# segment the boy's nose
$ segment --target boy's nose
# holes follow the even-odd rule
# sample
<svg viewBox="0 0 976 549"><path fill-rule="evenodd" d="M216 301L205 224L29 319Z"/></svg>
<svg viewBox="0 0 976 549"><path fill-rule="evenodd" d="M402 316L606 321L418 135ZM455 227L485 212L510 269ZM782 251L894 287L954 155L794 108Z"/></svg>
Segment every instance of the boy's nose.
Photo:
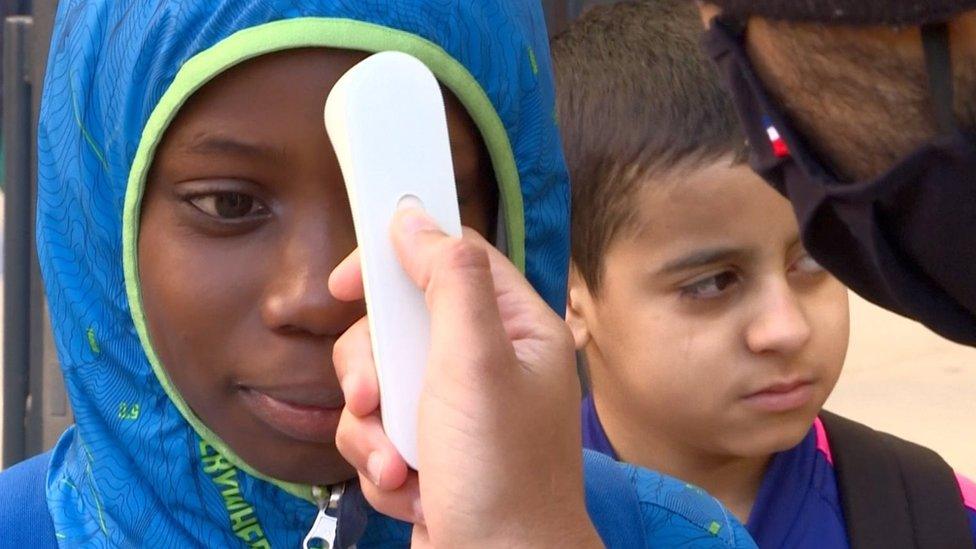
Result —
<svg viewBox="0 0 976 549"><path fill-rule="evenodd" d="M327 287L329 274L342 258L337 254L327 254L321 249L306 253L296 250L284 253L285 260L272 268L274 272L273 279L268 286L261 305L262 320L269 329L287 333L305 333L317 336L338 337L351 325L365 314L365 302L342 302L333 297Z"/></svg>
<svg viewBox="0 0 976 549"><path fill-rule="evenodd" d="M760 306L757 314L747 327L746 339L749 349L756 354L773 352L787 354L796 352L803 348L811 338L812 330L800 301L790 288L786 281L778 281L772 287L768 287L760 299Z"/></svg>

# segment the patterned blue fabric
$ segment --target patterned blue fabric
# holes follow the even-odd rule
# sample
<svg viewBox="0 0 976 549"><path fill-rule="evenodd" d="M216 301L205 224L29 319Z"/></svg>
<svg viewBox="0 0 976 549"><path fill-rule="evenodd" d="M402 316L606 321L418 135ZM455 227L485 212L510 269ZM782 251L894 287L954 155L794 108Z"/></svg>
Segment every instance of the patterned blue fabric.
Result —
<svg viewBox="0 0 976 549"><path fill-rule="evenodd" d="M636 467L629 466L632 482L637 489L637 497L641 505L645 536L661 547L723 547L744 549L755 548L756 544L739 521L713 497L700 488L671 477Z"/></svg>
<svg viewBox="0 0 976 549"><path fill-rule="evenodd" d="M586 449L584 453L587 509L605 545L611 549L635 549L647 547L680 547L736 549L749 549L757 547L744 527L714 498L698 488L673 478L628 464L618 462L606 455Z"/></svg>

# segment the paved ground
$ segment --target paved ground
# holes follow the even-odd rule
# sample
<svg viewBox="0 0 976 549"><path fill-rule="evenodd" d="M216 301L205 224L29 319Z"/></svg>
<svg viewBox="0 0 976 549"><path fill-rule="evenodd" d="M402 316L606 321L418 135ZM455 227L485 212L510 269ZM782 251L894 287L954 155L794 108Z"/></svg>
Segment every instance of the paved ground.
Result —
<svg viewBox="0 0 976 549"><path fill-rule="evenodd" d="M844 372L836 389L827 404L828 409L872 426L935 449L959 471L976 479L976 350L951 343L933 334L919 325L891 314L856 297L852 302L852 342Z"/></svg>
<svg viewBox="0 0 976 549"><path fill-rule="evenodd" d="M961 472L976 479L976 350L947 342L915 323L893 315L855 297L852 301L852 342L845 371L827 407L833 411L935 449ZM3 197L0 193L0 236L2 232ZM0 356L2 356L2 332L0 332ZM4 298L0 291L0 311ZM2 391L0 391L0 409L2 409Z"/></svg>

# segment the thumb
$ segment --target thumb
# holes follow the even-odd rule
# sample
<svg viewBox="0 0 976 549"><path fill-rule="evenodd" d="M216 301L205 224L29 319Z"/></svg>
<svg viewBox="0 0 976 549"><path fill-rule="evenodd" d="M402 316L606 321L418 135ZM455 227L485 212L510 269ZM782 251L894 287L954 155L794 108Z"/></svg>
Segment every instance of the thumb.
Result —
<svg viewBox="0 0 976 549"><path fill-rule="evenodd" d="M494 364L511 364L512 346L505 332L498 306L487 242L469 232L462 238L451 237L440 230L434 221L420 209L411 208L400 211L394 218L391 228L391 234L397 255L406 273L424 293L431 319L431 366L446 365L473 373Z"/></svg>

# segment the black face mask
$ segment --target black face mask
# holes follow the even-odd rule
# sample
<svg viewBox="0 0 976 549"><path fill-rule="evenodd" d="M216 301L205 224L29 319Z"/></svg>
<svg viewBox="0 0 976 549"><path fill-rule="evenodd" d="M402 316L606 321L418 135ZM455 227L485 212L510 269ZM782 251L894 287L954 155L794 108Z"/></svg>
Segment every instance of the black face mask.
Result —
<svg viewBox="0 0 976 549"><path fill-rule="evenodd" d="M743 40L744 24L719 18L706 35L705 45L732 95L751 146L750 163L756 171L792 202L807 252L853 290L874 303L921 322L939 334L958 342L976 346L976 144L976 136L957 131L952 108L952 76L946 25L923 27L924 44L935 113L942 133L876 179L852 183L840 181L804 141L765 90L746 53Z"/></svg>

